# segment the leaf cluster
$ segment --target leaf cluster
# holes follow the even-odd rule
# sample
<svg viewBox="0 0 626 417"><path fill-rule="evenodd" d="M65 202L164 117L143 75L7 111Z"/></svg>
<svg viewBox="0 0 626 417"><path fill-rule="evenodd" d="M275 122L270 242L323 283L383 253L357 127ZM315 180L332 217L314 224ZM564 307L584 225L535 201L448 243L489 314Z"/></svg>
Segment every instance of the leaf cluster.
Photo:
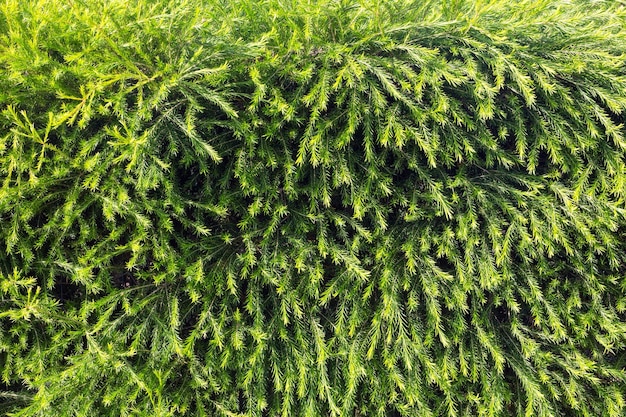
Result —
<svg viewBox="0 0 626 417"><path fill-rule="evenodd" d="M524 0L513 4L503 1L246 1L3 1L0 5L0 355L0 410L14 416L172 416L177 415L272 416L366 415L431 416L621 416L626 409L626 206L626 143L623 126L626 96L624 9L602 1L592 6L566 1Z"/></svg>

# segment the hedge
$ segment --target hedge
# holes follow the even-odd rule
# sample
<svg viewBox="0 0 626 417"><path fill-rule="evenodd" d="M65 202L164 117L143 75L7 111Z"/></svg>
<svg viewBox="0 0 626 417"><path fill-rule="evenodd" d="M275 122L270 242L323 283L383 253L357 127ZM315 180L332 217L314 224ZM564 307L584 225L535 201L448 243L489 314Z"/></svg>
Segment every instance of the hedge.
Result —
<svg viewBox="0 0 626 417"><path fill-rule="evenodd" d="M626 14L618 2L421 0L213 0L1 0L0 19L0 412L14 416L623 416L626 411L626 145L623 123L626 106Z"/></svg>

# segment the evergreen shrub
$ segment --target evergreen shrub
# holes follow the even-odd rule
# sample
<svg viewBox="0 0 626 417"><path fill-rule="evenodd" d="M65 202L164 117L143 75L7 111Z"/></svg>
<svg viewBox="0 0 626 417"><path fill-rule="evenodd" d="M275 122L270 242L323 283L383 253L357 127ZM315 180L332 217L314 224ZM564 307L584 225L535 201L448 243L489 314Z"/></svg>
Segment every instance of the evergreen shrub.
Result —
<svg viewBox="0 0 626 417"><path fill-rule="evenodd" d="M622 125L626 101L624 12L615 2L422 0L232 0L1 0L0 15L0 412L19 416L624 416L626 389L626 142Z"/></svg>

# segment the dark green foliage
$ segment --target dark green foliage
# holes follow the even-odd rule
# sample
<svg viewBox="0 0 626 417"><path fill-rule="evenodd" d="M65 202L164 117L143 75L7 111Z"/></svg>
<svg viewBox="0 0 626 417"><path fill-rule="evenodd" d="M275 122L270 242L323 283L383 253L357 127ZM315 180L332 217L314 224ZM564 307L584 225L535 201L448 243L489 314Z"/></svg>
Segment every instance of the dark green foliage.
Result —
<svg viewBox="0 0 626 417"><path fill-rule="evenodd" d="M16 416L394 416L622 416L626 410L626 170L623 119L626 102L624 13L620 7L602 2L581 6L565 1L274 1L35 1L3 0L0 7L0 336L0 412Z"/></svg>

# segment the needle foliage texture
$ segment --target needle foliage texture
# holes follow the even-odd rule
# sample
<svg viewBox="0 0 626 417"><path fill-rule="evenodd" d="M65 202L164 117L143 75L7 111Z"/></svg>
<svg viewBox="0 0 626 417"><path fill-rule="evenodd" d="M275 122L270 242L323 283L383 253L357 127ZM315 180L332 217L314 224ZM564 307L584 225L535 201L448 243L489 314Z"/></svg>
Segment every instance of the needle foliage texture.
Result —
<svg viewBox="0 0 626 417"><path fill-rule="evenodd" d="M626 142L623 124L626 105L626 16L618 2L466 0L210 0L0 0L0 412L16 417L55 416L357 416L624 416L626 412Z"/></svg>

